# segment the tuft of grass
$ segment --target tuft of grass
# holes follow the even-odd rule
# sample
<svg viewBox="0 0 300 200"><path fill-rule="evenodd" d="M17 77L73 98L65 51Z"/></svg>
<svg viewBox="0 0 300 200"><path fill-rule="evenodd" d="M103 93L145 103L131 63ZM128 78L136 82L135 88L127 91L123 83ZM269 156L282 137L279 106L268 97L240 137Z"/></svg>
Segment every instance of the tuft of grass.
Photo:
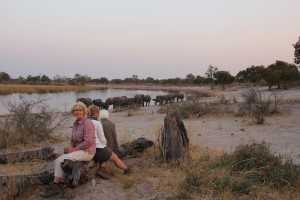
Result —
<svg viewBox="0 0 300 200"><path fill-rule="evenodd" d="M245 196L249 198L259 197L264 198L274 195L277 199L283 196L293 199L299 199L299 194L300 166L294 164L292 160L283 161L282 157L271 152L269 145L262 143L254 143L239 146L231 153L225 153L219 156L215 157L204 156L187 167L186 178L181 184L181 188L177 195L178 199L195 199L194 196L222 199L226 196L226 198L230 199L237 196Z"/></svg>

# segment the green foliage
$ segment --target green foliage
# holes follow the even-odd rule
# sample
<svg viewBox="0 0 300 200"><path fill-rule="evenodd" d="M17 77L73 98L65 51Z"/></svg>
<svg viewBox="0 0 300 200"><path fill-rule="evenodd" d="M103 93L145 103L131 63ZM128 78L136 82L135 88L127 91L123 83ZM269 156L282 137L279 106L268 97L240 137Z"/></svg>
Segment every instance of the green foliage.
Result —
<svg viewBox="0 0 300 200"><path fill-rule="evenodd" d="M299 41L294 44L293 45L295 49L294 54L294 61L295 63L300 65L300 38L299 36Z"/></svg>
<svg viewBox="0 0 300 200"><path fill-rule="evenodd" d="M186 83L193 84L196 78L195 77L192 73L190 73L186 75L186 79L184 79L188 82Z"/></svg>
<svg viewBox="0 0 300 200"><path fill-rule="evenodd" d="M0 83L6 82L10 81L10 77L8 73L4 72L0 72Z"/></svg>
<svg viewBox="0 0 300 200"><path fill-rule="evenodd" d="M263 79L268 83L269 87L270 90L273 85L277 84L279 89L282 83L285 83L297 80L299 79L300 75L299 71L296 65L287 63L287 62L277 60L276 62L268 66L268 68L264 70Z"/></svg>
<svg viewBox="0 0 300 200"><path fill-rule="evenodd" d="M250 180L254 183L258 184L262 184L274 187L278 187L286 185L298 180L300 173L300 166L294 164L292 160L288 159L288 160L284 162L282 157L271 152L269 145L263 142L261 143L257 143L253 142L252 144L240 145L236 148L232 154L225 154L218 159L215 164L215 167L228 168L232 176L242 176L246 179Z"/></svg>
<svg viewBox="0 0 300 200"><path fill-rule="evenodd" d="M218 68L212 65L209 65L207 70L205 74L207 79L210 81L211 85L211 89L214 89L214 81L216 72L218 72Z"/></svg>
<svg viewBox="0 0 300 200"><path fill-rule="evenodd" d="M219 199L224 192L234 193L239 196L244 195L251 195L255 193L258 188L266 187L270 191L275 191L283 187L287 186L290 190L294 187L298 187L297 182L300 176L300 166L293 163L291 159L284 160L280 155L276 155L270 150L270 146L263 142L261 143L254 143L238 145L232 153L225 153L215 158L209 157L210 158L200 159L190 164L186 170L186 178L181 185L181 189L178 193L178 199L192 199L196 196L207 196L207 191L211 191L213 194L213 199Z"/></svg>
<svg viewBox="0 0 300 200"><path fill-rule="evenodd" d="M263 79L264 69L265 69L263 65L259 66L256 66L252 65L251 67L246 69L246 70L242 71L245 73L243 73L243 77L245 80L250 82L254 84L254 86L257 86L262 79Z"/></svg>
<svg viewBox="0 0 300 200"><path fill-rule="evenodd" d="M215 79L216 84L221 84L222 86L223 91L225 88L225 84L230 84L234 81L234 77L227 71L219 71L215 73L215 75L216 81Z"/></svg>

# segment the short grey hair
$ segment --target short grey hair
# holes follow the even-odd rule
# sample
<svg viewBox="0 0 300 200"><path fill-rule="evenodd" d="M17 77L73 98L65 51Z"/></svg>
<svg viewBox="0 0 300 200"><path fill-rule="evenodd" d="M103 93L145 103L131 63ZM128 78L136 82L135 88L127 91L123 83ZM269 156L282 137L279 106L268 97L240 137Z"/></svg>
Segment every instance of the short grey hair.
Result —
<svg viewBox="0 0 300 200"><path fill-rule="evenodd" d="M104 118L108 119L109 117L109 112L106 110L100 110L100 117L99 115L100 119L104 119Z"/></svg>

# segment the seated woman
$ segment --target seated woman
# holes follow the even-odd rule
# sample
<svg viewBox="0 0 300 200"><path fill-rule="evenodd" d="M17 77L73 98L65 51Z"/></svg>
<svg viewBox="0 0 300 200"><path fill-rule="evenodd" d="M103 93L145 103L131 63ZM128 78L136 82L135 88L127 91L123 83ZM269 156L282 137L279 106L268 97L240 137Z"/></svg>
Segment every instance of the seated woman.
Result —
<svg viewBox="0 0 300 200"><path fill-rule="evenodd" d="M90 119L86 118L87 110L86 105L81 102L77 102L73 107L72 112L76 119L73 125L72 133L71 138L70 145L64 149L65 153L59 157L54 161L54 179L51 185L46 187L44 191L40 193L40 196L46 198L58 195L61 191L61 187L60 183L64 181L64 172L62 168L61 163L66 159L74 161L90 161L94 156L96 152L96 148L95 129L93 124Z"/></svg>
<svg viewBox="0 0 300 200"><path fill-rule="evenodd" d="M101 122L98 120L100 112L100 110L98 106L93 105L88 108L89 112L89 117L94 125L95 126L96 144L96 153L94 157L94 161L99 162L99 170L97 174L99 176L102 178L107 179L109 178L105 169L104 162L108 161L108 160L112 161L115 165L117 167L123 170L124 170L124 174L128 174L131 173L131 169L124 164L118 157L118 156L109 149L106 145L106 139L104 135L104 133Z"/></svg>
<svg viewBox="0 0 300 200"><path fill-rule="evenodd" d="M106 110L101 110L100 113L100 118L104 133L104 135L106 139L107 143L107 147L114 152L119 149L119 146L117 140L116 128L115 123L110 120L109 117L109 112Z"/></svg>

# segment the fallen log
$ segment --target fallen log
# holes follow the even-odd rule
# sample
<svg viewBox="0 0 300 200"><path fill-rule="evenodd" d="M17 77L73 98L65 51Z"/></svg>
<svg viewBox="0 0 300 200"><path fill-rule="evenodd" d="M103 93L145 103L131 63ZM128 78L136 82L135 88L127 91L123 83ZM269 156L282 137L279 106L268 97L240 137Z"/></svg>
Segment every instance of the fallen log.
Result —
<svg viewBox="0 0 300 200"><path fill-rule="evenodd" d="M128 155L135 157L137 153L141 153L142 152L147 148L153 146L154 142L147 139L143 137L142 137L135 140L134 140L130 143L122 144L118 150L114 151L118 156L119 158L123 158L127 156Z"/></svg>
<svg viewBox="0 0 300 200"><path fill-rule="evenodd" d="M162 156L163 160L167 162L174 161L180 161L180 159L185 159L183 158L189 157L189 139L187 135L187 131L181 117L177 111L172 111L174 112L169 112L164 119L164 128L162 132L162 141L161 139L162 145Z"/></svg>
<svg viewBox="0 0 300 200"><path fill-rule="evenodd" d="M62 167L64 171L65 175L65 182L67 186L72 188L76 187L81 184L91 181L95 176L97 172L98 168L98 167L93 160L89 161L90 162L72 161L67 159L62 163ZM135 155L144 151L145 148L151 147L154 143L153 141L148 140L142 137L135 140L134 140L130 143L123 144L115 153L117 154L119 158L123 158L127 156L128 155Z"/></svg>
<svg viewBox="0 0 300 200"><path fill-rule="evenodd" d="M0 176L0 185L1 199L13 199L10 197L15 197L22 196L22 193L31 187L33 187L37 185L42 185L47 184L53 180L53 170L48 170L50 171L45 171L34 174L26 175L5 176Z"/></svg>
<svg viewBox="0 0 300 200"><path fill-rule="evenodd" d="M54 149L51 147L43 147L45 148L35 150L31 150L20 152L2 153L0 155L0 164L6 164L12 162L21 162L25 160L32 159L39 159L48 160L53 159L56 155L57 154L53 153Z"/></svg>
<svg viewBox="0 0 300 200"><path fill-rule="evenodd" d="M23 191L29 188L38 185L47 185L53 181L53 170L49 170L40 173L27 175L4 176L0 176L0 191L2 194L0 197L17 197L22 196ZM88 162L66 160L62 163L62 167L65 173L65 182L67 187L73 188L77 186L88 182L95 178L98 169L98 165L92 160ZM38 150L22 152L16 153L6 154L2 154L1 161L3 163L10 162L14 155L18 157L13 159L15 161L22 161L26 159L35 158L52 158L53 149L49 147L45 147L45 148ZM153 141L148 140L144 138L139 138L129 143L121 145L122 150L118 151L122 153L121 159L128 155L132 155L143 152L144 149L153 145Z"/></svg>

